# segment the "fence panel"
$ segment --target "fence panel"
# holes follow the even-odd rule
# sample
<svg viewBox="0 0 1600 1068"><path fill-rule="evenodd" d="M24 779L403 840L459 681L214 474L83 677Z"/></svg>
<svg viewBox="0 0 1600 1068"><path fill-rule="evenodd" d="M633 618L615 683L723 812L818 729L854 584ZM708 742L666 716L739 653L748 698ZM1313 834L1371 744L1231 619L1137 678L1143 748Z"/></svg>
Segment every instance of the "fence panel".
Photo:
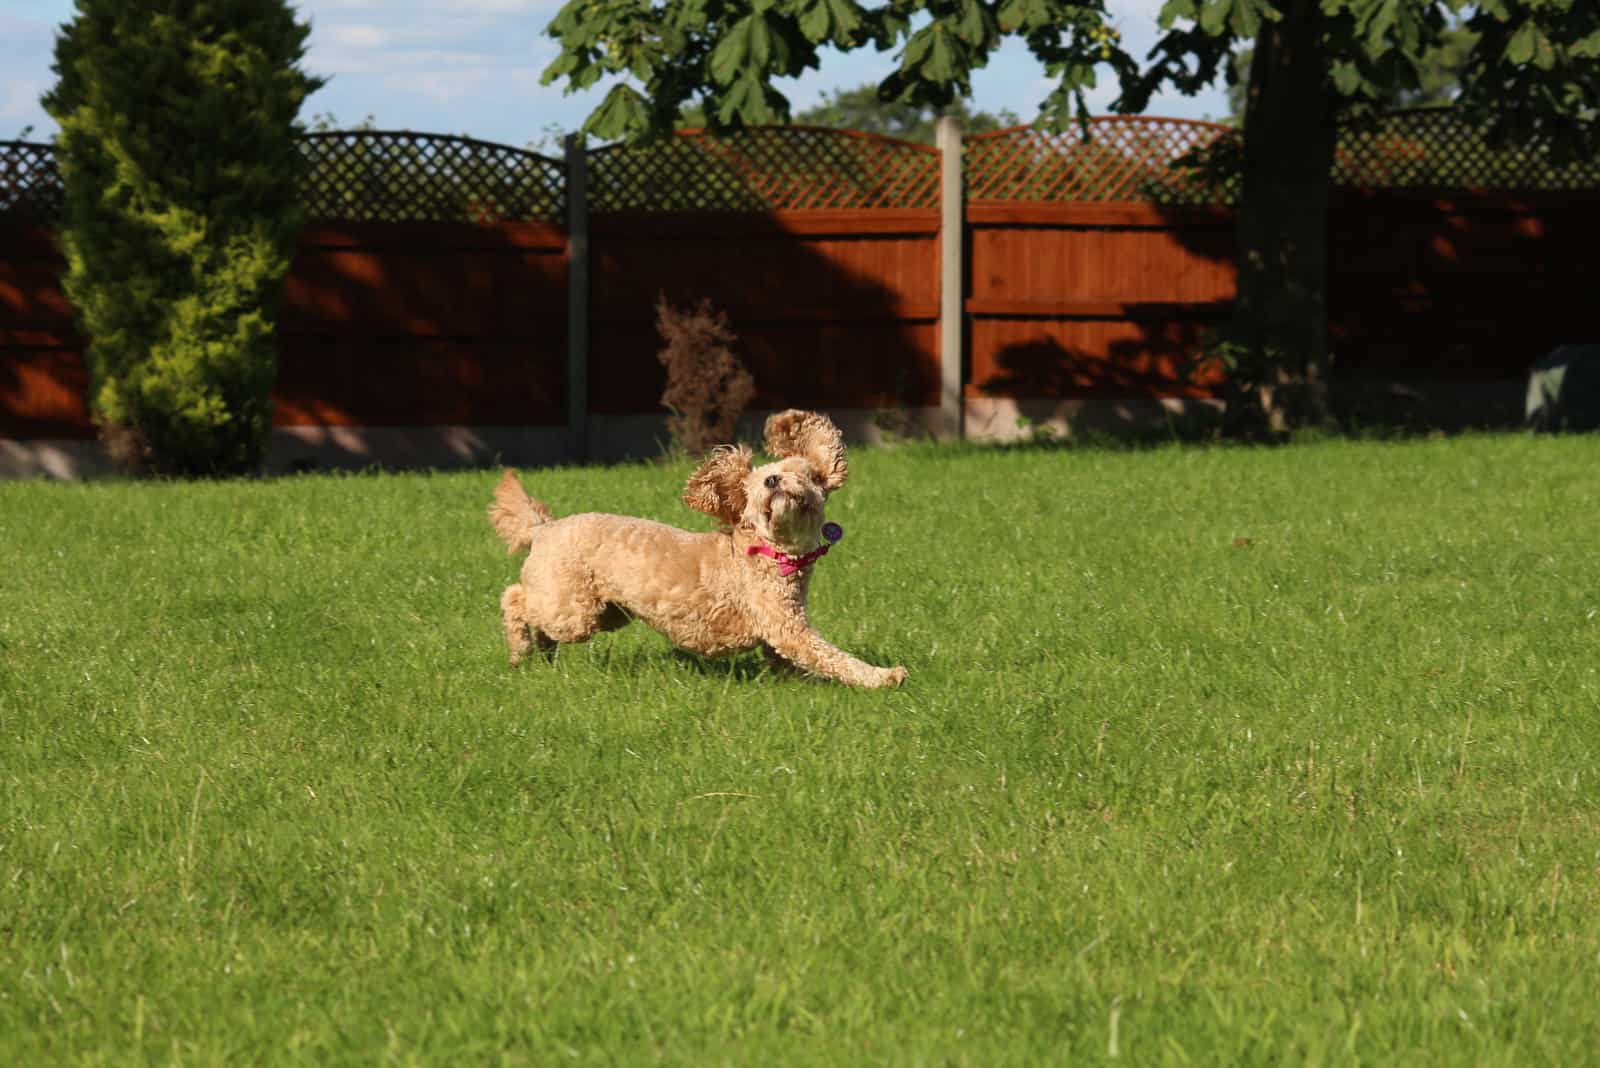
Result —
<svg viewBox="0 0 1600 1068"><path fill-rule="evenodd" d="M1331 342L1340 378L1463 381L1522 379L1533 361L1559 343L1600 339L1594 316L1593 249L1600 244L1600 215L1593 195L1557 191L1444 195L1396 190L1344 191L1335 196L1331 207L1329 300Z"/></svg>
<svg viewBox="0 0 1600 1068"><path fill-rule="evenodd" d="M655 354L663 346L654 328L654 305L660 295L682 306L707 298L728 314L758 388L755 406L937 407L939 394L937 212L908 210L888 219L869 214L831 213L821 220L802 213L717 219L699 215L597 216L592 220L593 260L591 410L603 414L658 413L666 375Z"/></svg>
<svg viewBox="0 0 1600 1068"><path fill-rule="evenodd" d="M285 285L280 326L280 370L275 395L278 426L493 426L558 425L565 421L566 245L562 229L539 223L472 224L434 222L322 224L307 228Z"/></svg>
<svg viewBox="0 0 1600 1068"><path fill-rule="evenodd" d="M681 305L708 298L729 316L758 387L755 406L936 407L939 402L938 153L929 147L845 131L798 128L760 130L720 140L693 131L660 146L606 148L592 154L590 168L592 271L591 410L604 415L658 413L666 376L655 355L661 347L652 313L659 295Z"/></svg>
<svg viewBox="0 0 1600 1068"><path fill-rule="evenodd" d="M968 397L1050 398L1069 397L1199 397L1208 396L1215 378L1196 374L1192 364L1202 330L1222 318L1233 295L1231 215L1221 211L1084 204L971 205L967 213L972 255L968 299L971 363Z"/></svg>
<svg viewBox="0 0 1600 1068"><path fill-rule="evenodd" d="M0 221L0 319L0 438L47 438L84 439L94 436L86 405L87 376L82 359L82 343L74 327L71 308L59 281L66 265L57 245L54 229L9 216Z"/></svg>
<svg viewBox="0 0 1600 1068"><path fill-rule="evenodd" d="M971 373L965 390L970 400L1177 398L1206 397L1217 383L1215 373L1201 374L1194 364L1203 331L1223 318L1234 295L1232 214L1222 206L1234 197L1233 180L1219 180L1188 161L1232 130L1212 123L1108 117L1091 122L1087 139L1077 131L1053 136L1024 127L973 137L966 146L969 259L966 303Z"/></svg>

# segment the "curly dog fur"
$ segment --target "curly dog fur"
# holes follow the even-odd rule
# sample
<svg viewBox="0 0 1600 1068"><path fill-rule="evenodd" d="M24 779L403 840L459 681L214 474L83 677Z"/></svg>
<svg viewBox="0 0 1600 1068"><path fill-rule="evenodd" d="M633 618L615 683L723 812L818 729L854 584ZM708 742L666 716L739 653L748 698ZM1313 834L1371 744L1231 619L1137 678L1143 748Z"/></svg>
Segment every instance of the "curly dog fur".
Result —
<svg viewBox="0 0 1600 1068"><path fill-rule="evenodd" d="M813 674L863 688L897 686L907 677L905 667L876 668L830 644L812 629L805 613L811 567L783 575L778 561L749 551L764 544L795 558L820 545L825 500L848 478L845 451L839 431L825 415L790 409L769 418L765 430L766 449L778 460L753 469L749 448L723 445L712 452L689 479L683 497L686 504L721 521L718 533L694 533L640 518L588 512L555 520L547 506L529 496L509 468L495 488L488 519L512 553L528 552L518 583L508 587L501 597L502 617L513 667L535 648L550 657L560 643L580 642L639 618L686 650L709 656L756 648Z"/></svg>

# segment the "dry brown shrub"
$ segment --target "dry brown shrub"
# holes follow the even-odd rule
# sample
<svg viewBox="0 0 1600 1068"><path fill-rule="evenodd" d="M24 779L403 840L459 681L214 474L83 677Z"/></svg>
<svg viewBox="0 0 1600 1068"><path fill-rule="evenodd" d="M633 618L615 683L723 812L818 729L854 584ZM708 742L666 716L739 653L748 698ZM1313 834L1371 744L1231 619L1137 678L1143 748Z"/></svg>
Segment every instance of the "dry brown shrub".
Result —
<svg viewBox="0 0 1600 1068"><path fill-rule="evenodd" d="M136 427L126 424L95 420L102 445L114 466L125 473L136 475L146 475L152 473L154 452L144 434Z"/></svg>
<svg viewBox="0 0 1600 1068"><path fill-rule="evenodd" d="M667 421L673 447L697 454L734 440L737 419L756 394L753 377L731 349L738 339L729 326L726 314L715 309L709 299L702 299L695 308L677 308L661 295L656 306L657 328L665 346L657 355L667 372L667 385L660 402L673 413Z"/></svg>

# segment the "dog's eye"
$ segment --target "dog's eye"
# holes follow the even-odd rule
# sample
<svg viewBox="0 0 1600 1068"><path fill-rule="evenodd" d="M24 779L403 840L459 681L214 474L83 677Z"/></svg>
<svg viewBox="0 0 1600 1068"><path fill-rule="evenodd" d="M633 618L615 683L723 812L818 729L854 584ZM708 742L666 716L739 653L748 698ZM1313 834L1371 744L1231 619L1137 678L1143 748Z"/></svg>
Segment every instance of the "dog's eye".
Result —
<svg viewBox="0 0 1600 1068"><path fill-rule="evenodd" d="M779 478L775 475L768 475L764 482L765 487L769 489L776 489L779 484Z"/></svg>

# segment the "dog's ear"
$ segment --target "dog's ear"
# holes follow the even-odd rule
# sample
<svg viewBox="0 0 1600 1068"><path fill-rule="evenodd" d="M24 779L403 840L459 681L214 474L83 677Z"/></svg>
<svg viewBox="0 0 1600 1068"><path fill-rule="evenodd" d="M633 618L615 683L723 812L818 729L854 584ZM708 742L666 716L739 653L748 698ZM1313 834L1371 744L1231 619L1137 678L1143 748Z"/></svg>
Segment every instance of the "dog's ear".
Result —
<svg viewBox="0 0 1600 1068"><path fill-rule="evenodd" d="M684 503L729 525L737 524L746 504L744 482L751 472L751 450L743 446L723 445L714 449L687 482L683 496Z"/></svg>
<svg viewBox="0 0 1600 1068"><path fill-rule="evenodd" d="M847 480L848 472L841 432L828 417L819 413L792 409L770 416L765 425L765 444L768 452L778 458L797 456L805 458L815 470L825 490L830 493L840 488Z"/></svg>

